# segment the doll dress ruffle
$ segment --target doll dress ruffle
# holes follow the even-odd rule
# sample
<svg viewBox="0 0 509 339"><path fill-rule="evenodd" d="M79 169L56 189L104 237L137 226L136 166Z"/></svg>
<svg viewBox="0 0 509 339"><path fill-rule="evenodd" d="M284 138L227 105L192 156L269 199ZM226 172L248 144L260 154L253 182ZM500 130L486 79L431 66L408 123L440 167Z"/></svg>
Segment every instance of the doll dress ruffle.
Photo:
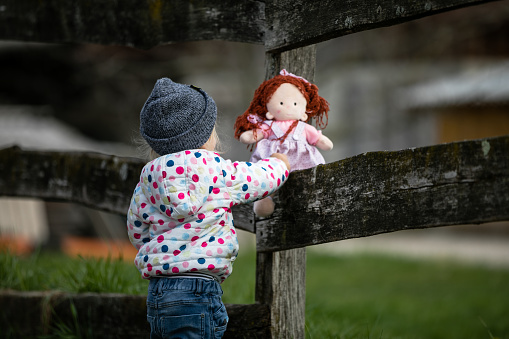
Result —
<svg viewBox="0 0 509 339"><path fill-rule="evenodd" d="M256 148L253 153L250 161L255 162L270 157L271 154L276 153L286 154L291 166L291 171L311 168L321 164L325 164L325 160L319 151L315 146L310 144L307 140L305 132L306 124L308 127L315 128L301 121L300 120L295 129L288 135L284 141L276 140L281 137L286 133L286 129L282 125L280 121L269 121L263 122L269 126L272 131L268 136L257 143ZM320 136L322 131L316 131Z"/></svg>

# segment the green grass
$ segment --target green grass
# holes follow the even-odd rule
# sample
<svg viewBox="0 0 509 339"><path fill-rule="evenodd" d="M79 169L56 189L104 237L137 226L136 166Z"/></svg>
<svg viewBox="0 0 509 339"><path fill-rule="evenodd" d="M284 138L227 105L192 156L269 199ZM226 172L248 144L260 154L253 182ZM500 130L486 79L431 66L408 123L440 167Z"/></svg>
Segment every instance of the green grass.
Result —
<svg viewBox="0 0 509 339"><path fill-rule="evenodd" d="M378 255L328 256L308 250L307 265L306 321L306 338L472 338L509 338L509 270L470 266L444 261L432 261L410 260ZM0 253L0 289L37 290L57 289L72 292L108 292L138 294L146 294L147 282L141 278L131 261L111 260L75 259L43 253L24 258L20 258ZM223 285L225 303L254 303L255 267L255 253L244 250L236 261L233 274Z"/></svg>

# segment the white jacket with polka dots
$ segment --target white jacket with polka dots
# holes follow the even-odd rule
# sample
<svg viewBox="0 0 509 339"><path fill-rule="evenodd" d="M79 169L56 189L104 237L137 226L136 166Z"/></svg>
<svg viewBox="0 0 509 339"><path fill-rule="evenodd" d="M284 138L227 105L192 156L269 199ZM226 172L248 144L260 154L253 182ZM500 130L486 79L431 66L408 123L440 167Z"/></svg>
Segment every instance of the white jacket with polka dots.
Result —
<svg viewBox="0 0 509 339"><path fill-rule="evenodd" d="M271 194L285 182L288 176L286 165L280 159L270 158L255 163L226 161L216 153L200 149L180 152L159 157L145 165L140 176L140 181L134 191L127 216L127 228L130 241L139 251L135 259L135 264L144 278L162 275L170 275L194 272L203 273L214 276L221 283L232 273L232 265L238 253L238 244L231 211L232 206L254 201Z"/></svg>

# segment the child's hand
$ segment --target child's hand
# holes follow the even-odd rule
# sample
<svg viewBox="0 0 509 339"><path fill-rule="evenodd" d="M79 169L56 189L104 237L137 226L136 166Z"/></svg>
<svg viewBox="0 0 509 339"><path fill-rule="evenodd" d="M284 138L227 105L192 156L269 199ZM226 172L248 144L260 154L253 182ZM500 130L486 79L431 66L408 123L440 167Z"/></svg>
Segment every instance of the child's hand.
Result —
<svg viewBox="0 0 509 339"><path fill-rule="evenodd" d="M288 170L292 169L291 168L290 164L286 155L284 154L277 153L273 153L270 157L278 158L278 159L282 160L285 164Z"/></svg>

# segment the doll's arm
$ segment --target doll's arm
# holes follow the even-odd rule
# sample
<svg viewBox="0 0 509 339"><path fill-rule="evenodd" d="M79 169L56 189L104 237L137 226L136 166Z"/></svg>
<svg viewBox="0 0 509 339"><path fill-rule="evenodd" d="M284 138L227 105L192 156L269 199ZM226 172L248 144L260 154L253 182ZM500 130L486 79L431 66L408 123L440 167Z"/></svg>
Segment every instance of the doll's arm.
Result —
<svg viewBox="0 0 509 339"><path fill-rule="evenodd" d="M318 140L315 146L320 149L325 151L332 150L333 146L333 144L331 140L327 137L323 135L321 135L321 136Z"/></svg>
<svg viewBox="0 0 509 339"><path fill-rule="evenodd" d="M242 133L239 138L240 141L245 144L252 144L262 139L264 139L264 131L261 129L256 129L256 133L254 132L255 130L249 130Z"/></svg>

